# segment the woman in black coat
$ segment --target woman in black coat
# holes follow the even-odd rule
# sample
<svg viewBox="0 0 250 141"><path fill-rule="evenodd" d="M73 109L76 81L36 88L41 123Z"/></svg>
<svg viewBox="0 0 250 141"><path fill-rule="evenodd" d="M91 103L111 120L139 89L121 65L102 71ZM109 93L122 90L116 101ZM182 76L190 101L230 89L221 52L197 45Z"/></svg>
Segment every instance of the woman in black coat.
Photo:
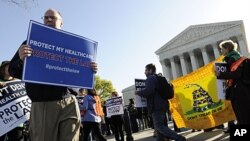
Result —
<svg viewBox="0 0 250 141"><path fill-rule="evenodd" d="M0 88L4 87L5 83L6 82L15 80L15 78L11 76L10 75L8 71L9 67L10 61L4 61L1 63L0 70ZM0 139L0 141L4 141L6 137L6 135L8 136L8 140L13 141L22 141L24 136L23 135L23 124L20 125L22 126L18 126L11 130L6 134L1 136ZM0 98L1 100L1 96Z"/></svg>
<svg viewBox="0 0 250 141"><path fill-rule="evenodd" d="M222 55L226 56L222 59L226 62L230 71L224 72L220 72L216 71L216 74L219 79L228 79L226 80L230 83L227 83L229 88L231 88L231 92L230 97L232 106L234 110L238 123L239 124L250 124L250 105L249 107L250 99L250 85L243 82L242 79L243 67L243 63L238 63L241 65L236 65L235 61L236 62L240 62L238 61L242 60L241 55L236 51L237 49L237 43L235 43L231 40L227 40L220 43L219 46L221 49Z"/></svg>
<svg viewBox="0 0 250 141"><path fill-rule="evenodd" d="M134 101L133 99L129 99L130 102L128 108L130 119L131 126L132 128L132 132L134 133L139 131L138 126L138 124L136 120L137 114L137 112Z"/></svg>
<svg viewBox="0 0 250 141"><path fill-rule="evenodd" d="M123 114L121 115L112 115L111 117L111 121L113 128L115 136L115 140L118 141L124 141L123 125L124 121L123 118ZM112 97L118 97L118 93L116 92L112 92Z"/></svg>

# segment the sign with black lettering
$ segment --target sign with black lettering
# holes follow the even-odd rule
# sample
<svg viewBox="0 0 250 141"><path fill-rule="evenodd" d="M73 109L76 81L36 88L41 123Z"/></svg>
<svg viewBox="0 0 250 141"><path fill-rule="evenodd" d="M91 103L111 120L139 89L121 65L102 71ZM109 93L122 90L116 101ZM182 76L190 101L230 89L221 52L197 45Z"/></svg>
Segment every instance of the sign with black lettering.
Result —
<svg viewBox="0 0 250 141"><path fill-rule="evenodd" d="M233 125L231 126L230 127L230 141L250 141L250 125Z"/></svg>
<svg viewBox="0 0 250 141"><path fill-rule="evenodd" d="M113 115L119 115L124 114L123 106L123 102L122 97L114 97L112 98L107 100L106 103L107 117L111 117Z"/></svg>
<svg viewBox="0 0 250 141"><path fill-rule="evenodd" d="M218 94L218 98L221 99L225 99L226 91L226 80L224 79L217 79L217 80L216 84L217 82ZM225 72L229 71L229 68L228 68L226 63L222 62L216 62L215 65L215 69L220 72Z"/></svg>
<svg viewBox="0 0 250 141"><path fill-rule="evenodd" d="M0 132L0 136L8 132L14 128L25 122L25 121L29 119L30 115L31 105L31 101L26 94L25 86L24 82L22 82L19 80L14 80L16 81L10 81L5 83L7 84L3 87L0 87Z"/></svg>
<svg viewBox="0 0 250 141"><path fill-rule="evenodd" d="M147 102L146 98L136 95L135 98L135 107L147 107ZM145 89L145 79L135 79L135 89L136 91L140 91L144 89Z"/></svg>

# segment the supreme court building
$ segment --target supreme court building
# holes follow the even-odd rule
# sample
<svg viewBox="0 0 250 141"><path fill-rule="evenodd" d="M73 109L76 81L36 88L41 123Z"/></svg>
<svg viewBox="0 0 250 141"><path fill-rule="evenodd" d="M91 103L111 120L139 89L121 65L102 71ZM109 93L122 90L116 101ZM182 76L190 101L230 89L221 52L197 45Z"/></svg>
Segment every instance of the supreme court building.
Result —
<svg viewBox="0 0 250 141"><path fill-rule="evenodd" d="M187 28L179 34L157 50L155 53L159 56L159 60L161 64L163 74L168 80L172 80L185 75L207 64L212 61L213 61L221 55L219 47L219 43L224 40L230 39L238 44L238 51L243 55L249 57L249 53L248 49L243 21L229 21L231 22L226 22L207 24L196 25L192 25ZM127 105L130 98L134 98L134 91L135 89L133 85L127 88L122 91L125 105Z"/></svg>

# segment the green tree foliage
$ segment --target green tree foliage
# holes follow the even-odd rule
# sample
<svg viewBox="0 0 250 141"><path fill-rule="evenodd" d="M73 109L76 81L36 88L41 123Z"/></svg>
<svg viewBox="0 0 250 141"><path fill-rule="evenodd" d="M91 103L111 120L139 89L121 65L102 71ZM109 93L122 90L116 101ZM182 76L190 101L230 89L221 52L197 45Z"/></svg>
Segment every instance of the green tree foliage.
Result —
<svg viewBox="0 0 250 141"><path fill-rule="evenodd" d="M114 88L111 81L102 79L101 80L100 76L96 75L95 78L96 85L95 87L98 92L100 97L102 101L106 100L106 99L111 97L111 93L116 90Z"/></svg>

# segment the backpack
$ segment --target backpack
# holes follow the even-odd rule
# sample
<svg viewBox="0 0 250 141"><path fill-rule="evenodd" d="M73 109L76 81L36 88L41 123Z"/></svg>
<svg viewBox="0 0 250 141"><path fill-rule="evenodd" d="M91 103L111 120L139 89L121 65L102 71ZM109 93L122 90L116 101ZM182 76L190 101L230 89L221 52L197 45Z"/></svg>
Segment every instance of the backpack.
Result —
<svg viewBox="0 0 250 141"><path fill-rule="evenodd" d="M158 83L156 87L156 90L163 99L166 100L172 99L174 96L174 88L172 84L173 83L168 82L164 76L160 75L156 75L156 80L157 78Z"/></svg>

